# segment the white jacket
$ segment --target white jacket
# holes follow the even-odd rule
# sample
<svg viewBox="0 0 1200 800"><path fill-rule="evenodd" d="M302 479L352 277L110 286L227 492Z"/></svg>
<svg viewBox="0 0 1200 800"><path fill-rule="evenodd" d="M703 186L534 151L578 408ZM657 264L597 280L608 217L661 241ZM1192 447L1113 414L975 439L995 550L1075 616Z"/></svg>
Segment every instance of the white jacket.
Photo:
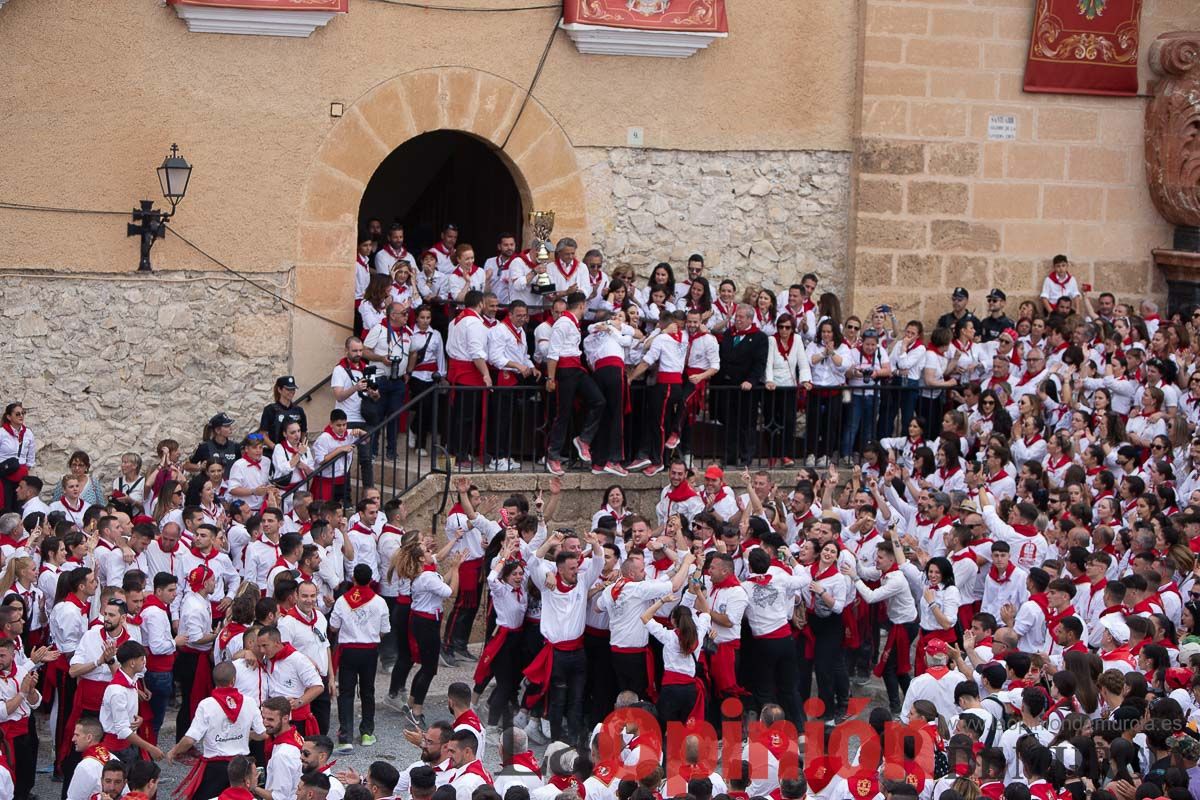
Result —
<svg viewBox="0 0 1200 800"><path fill-rule="evenodd" d="M803 341L798 336L793 336L791 349L786 357L781 352L777 338L768 336L769 350L765 373L765 382L774 384L780 387L795 387L799 383L812 382L811 370Z"/></svg>

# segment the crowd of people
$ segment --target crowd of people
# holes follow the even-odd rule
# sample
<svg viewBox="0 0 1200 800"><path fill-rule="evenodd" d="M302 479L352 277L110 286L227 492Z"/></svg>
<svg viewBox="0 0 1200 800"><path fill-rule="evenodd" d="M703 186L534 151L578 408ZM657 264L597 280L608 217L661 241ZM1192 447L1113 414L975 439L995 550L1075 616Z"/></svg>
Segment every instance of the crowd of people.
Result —
<svg viewBox="0 0 1200 800"><path fill-rule="evenodd" d="M351 338L331 380L337 404L321 434L311 437L291 376L281 377L258 425L235 440L233 418L213 415L190 458L177 440L160 441L153 466L128 452L111 483L97 479L86 451L71 454L66 474L43 482L23 404L9 403L0 426L0 742L0 800L28 800L40 751L34 714L49 709L53 766L68 800L154 793L160 759L192 763L182 794L188 798L518 800L801 800L999 800L1200 800L1200 385L1194 315L1168 320L1075 283L1066 257L1054 258L1041 295L1008 318L1004 291L993 288L978 318L961 288L927 337L919 320L899 328L885 304L864 325L806 275L778 310L768 289L739 304L731 280L711 299L702 257L689 260L685 284L660 264L642 289L592 251L578 265L570 239L543 265L505 236L484 268L450 225L417 271L396 226L378 251L374 232L360 245L363 337ZM559 475L569 454L614 477L586 525L564 526L558 477L542 491L491 497L463 476L453 482L454 502L437 531L410 526L403 500L383 497L362 470L350 508L352 461L369 465L377 447L399 447L399 428L371 443L364 405L380 420L421 382L443 379L460 388L543 380L555 406L544 467ZM771 399L753 413L805 416L805 447L778 458L788 472L749 471L753 438L737 434L725 464L692 471L683 450L689 402L708 380ZM386 675L386 713L395 714L422 758L405 769L377 760L365 776L330 767L335 756L375 745L378 673ZM469 459L508 418L492 398L462 390L449 407ZM469 665L473 677L446 690L452 723L426 720L427 692L440 667ZM838 726L849 721L886 739L903 724L898 746L836 753ZM666 478L653 507L636 507L621 481L634 469ZM683 730L678 769L663 770L660 743ZM650 376L641 405L626 413L622 387ZM863 711L871 677L881 677L886 699ZM624 452L623 422L639 428L637 452ZM388 365L378 382L361 374L366 359ZM896 381L897 392L867 395L868 382ZM158 741L173 702L175 742ZM499 752L500 772L484 768L488 749ZM706 747L720 739L720 770ZM725 417L739 431L756 420Z"/></svg>

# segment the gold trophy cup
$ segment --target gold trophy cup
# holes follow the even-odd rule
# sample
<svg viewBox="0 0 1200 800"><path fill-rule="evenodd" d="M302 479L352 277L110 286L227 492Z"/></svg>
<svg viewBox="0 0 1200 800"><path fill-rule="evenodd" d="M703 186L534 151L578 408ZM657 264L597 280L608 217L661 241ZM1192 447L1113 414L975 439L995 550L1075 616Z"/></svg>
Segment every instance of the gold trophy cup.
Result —
<svg viewBox="0 0 1200 800"><path fill-rule="evenodd" d="M535 238L530 249L539 264L545 264L551 260L553 253L549 250L550 236L554 225L555 211L534 211L529 214L530 222L533 228ZM548 273L542 272L535 277L531 286L531 291L535 294L541 295L554 292L556 288Z"/></svg>

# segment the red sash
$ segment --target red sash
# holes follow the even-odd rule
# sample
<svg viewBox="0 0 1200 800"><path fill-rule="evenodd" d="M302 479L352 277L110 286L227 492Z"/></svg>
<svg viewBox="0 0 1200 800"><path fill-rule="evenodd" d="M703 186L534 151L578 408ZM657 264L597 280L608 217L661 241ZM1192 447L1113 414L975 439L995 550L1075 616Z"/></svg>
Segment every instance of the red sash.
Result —
<svg viewBox="0 0 1200 800"><path fill-rule="evenodd" d="M536 689L530 688L525 699L526 708L535 708L545 697L549 691L555 651L572 652L583 648L583 637L576 639L555 643L547 641L540 652L523 672L524 675Z"/></svg>
<svg viewBox="0 0 1200 800"><path fill-rule="evenodd" d="M524 626L509 628L502 626L497 626L484 648L474 673L474 681L476 686L482 686L492 677L494 669L493 664L502 649L510 634L520 633Z"/></svg>

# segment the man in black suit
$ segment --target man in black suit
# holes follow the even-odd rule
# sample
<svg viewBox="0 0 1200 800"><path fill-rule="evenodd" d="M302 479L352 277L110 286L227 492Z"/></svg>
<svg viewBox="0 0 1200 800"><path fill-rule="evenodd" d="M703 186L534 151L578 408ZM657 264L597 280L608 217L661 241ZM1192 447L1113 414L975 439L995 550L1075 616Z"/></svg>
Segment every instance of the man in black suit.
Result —
<svg viewBox="0 0 1200 800"><path fill-rule="evenodd" d="M740 465L749 466L755 456L758 435L756 422L768 353L768 339L753 323L753 310L747 303L737 307L733 328L720 342L720 368L713 380L714 387L721 387L713 395L718 417L724 426L724 463L728 466Z"/></svg>

